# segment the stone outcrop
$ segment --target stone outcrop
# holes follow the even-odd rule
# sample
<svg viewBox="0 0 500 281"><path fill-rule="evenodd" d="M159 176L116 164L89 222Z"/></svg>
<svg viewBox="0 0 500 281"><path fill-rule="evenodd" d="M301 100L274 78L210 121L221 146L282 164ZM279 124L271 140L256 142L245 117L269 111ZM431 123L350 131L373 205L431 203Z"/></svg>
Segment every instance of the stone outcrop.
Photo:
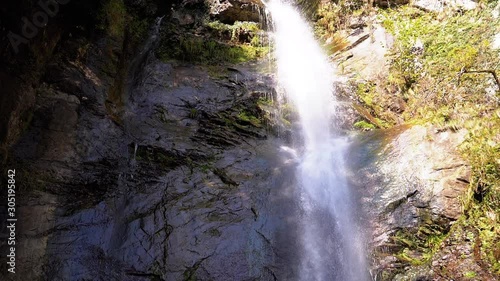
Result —
<svg viewBox="0 0 500 281"><path fill-rule="evenodd" d="M392 1L390 0L374 0L374 5L384 8L393 8L398 6L410 4L425 11L432 12L442 12L445 8L449 8L461 10L472 10L476 8L478 4L474 1L468 0L415 0L417 1L401 0Z"/></svg>
<svg viewBox="0 0 500 281"><path fill-rule="evenodd" d="M0 8L0 85L3 90L0 96L0 160L5 161L10 146L15 143L25 128L29 125L36 98L36 91L45 80L46 68L58 63L61 56L72 56L85 53L85 46L92 44L100 44L101 51L108 52L109 58L102 58L106 68L106 73L99 73L113 80L117 66L125 67L129 55L137 47L130 30L125 34L111 38L100 29L105 23L100 22L103 16L102 9L104 1L95 0L83 1L69 1L65 4L58 5L49 16L39 3L44 1L29 0L21 2L8 2ZM151 21L156 16L170 12L169 8L176 1L143 0L139 1L131 0L119 2L126 6L133 18L147 18ZM40 27L33 25L33 16L40 13L48 17L48 22ZM115 61L120 58L124 59L124 64ZM24 38L19 41L12 39L20 36ZM26 35L23 30L32 30ZM30 21L29 25L22 19Z"/></svg>
<svg viewBox="0 0 500 281"><path fill-rule="evenodd" d="M378 276L379 280L392 280L397 273L408 278L400 280L429 280L433 277L431 269L419 273L411 272L415 275L412 279L409 269L413 269L409 261L423 260L430 243L429 239L445 235L462 213L462 199L469 184L470 169L457 150L458 145L464 140L466 131L440 131L432 127L415 126L397 128L386 131L367 133L360 137L352 148L353 171L357 171L352 184L359 187L361 199L367 215L369 234L372 238L371 247L373 251L373 275Z"/></svg>
<svg viewBox="0 0 500 281"><path fill-rule="evenodd" d="M217 67L217 76L213 78L205 68L188 64L159 62L154 56L155 38L135 38L134 30L126 28L123 33L110 35L96 29L96 22L89 19L84 25L53 21L49 26L67 25L71 30L60 30L31 44L37 48L45 45L47 53L36 54L32 49L22 50L18 57L2 50L1 83L6 93L1 96L2 147L10 147L3 167L15 168L18 173L19 189L19 219L16 275L6 275L7 270L0 270L0 280L237 280L253 279L271 280L291 273L277 270L291 261L280 258L290 241L274 234L294 222L281 222L279 218L293 216L292 203L280 192L290 186L289 166L279 159L287 158L276 149L282 143L268 129L264 111L258 104L261 99L272 94L272 80L268 75L258 74L257 66ZM128 10L150 20L169 10L154 1L125 1ZM15 64L32 55L39 59L34 69ZM85 6L95 13L94 1L87 1ZM189 25L189 21L177 19L178 25ZM7 248L4 239L0 246L1 253ZM72 13L61 10L61 17ZM84 29L77 32L70 27ZM25 71L25 75L12 77Z"/></svg>
<svg viewBox="0 0 500 281"><path fill-rule="evenodd" d="M429 12L441 12L448 8L459 10L463 10L466 11L475 9L477 7L477 3L473 1L469 0L419 0L412 2L413 6Z"/></svg>
<svg viewBox="0 0 500 281"><path fill-rule="evenodd" d="M121 104L100 98L103 85L110 85L93 73L94 65L65 67L61 75L72 78L64 83L64 89L56 84L46 84L38 99L33 124L13 150L13 160L22 172L20 178L31 190L26 196L20 209L23 233L19 256L19 280L35 279L41 276L50 280L243 280L250 279L271 280L286 273L276 271L280 260L280 238L275 238L276 228L283 228L288 223L279 221L292 204L280 192L289 186L289 168L276 148L280 141L268 133L257 102L264 92L271 92L272 82L269 77L255 74L250 66L219 70L227 73L225 77L211 78L205 70L198 67L173 63L169 64L152 59ZM81 88L77 95L65 89Z"/></svg>
<svg viewBox="0 0 500 281"><path fill-rule="evenodd" d="M367 21L374 21L374 19L365 19L358 21L353 21L351 24L352 28L346 30L347 36L346 38L349 44L345 51L338 55L337 59L340 65L341 73L347 77L354 78L365 81L380 79L384 79L388 75L390 62L388 57L388 53L393 46L394 40L393 36L390 34L378 23L368 26Z"/></svg>
<svg viewBox="0 0 500 281"><path fill-rule="evenodd" d="M263 6L261 0L209 0L210 14L214 19L218 20L223 23L232 24L236 21L243 21L260 22L262 18L262 8Z"/></svg>
<svg viewBox="0 0 500 281"><path fill-rule="evenodd" d="M15 167L19 174L19 221L18 274L13 277L0 270L0 280L291 280L297 277L300 244L296 219L300 213L294 187L295 158L278 148L287 141L276 137L269 113L260 103L273 95L273 78L258 72L259 65L250 63L233 67L212 66L208 68L179 62L161 62L153 56L154 41L145 48L132 44L130 30L115 37L95 30L95 18L71 17L71 13L96 14L98 0L71 6L47 26L47 31L17 56L1 48L0 86L5 92L0 98L0 135L6 167ZM478 243L471 229L445 239L443 250L429 259L429 243L446 235L461 214L461 198L469 182L469 167L455 149L465 136L465 131L441 131L434 128L415 126L364 133L354 137L350 153L350 183L359 191L360 205L364 208L367 233L372 251L372 274L379 280L445 280L433 274L433 269L446 264L461 269L456 257L463 255L468 258L462 263L478 273L474 259ZM365 68L366 64L376 59L379 65L385 64L384 54L393 41L380 26L374 24L373 35L365 24L352 29L347 67L359 66L365 79L386 75L387 68ZM214 1L209 5L211 18L226 23L260 20L260 3L251 1ZM196 27L205 15L198 1L185 1L167 18L178 26L177 34ZM123 1L137 15L152 19L169 10L174 1L140 1ZM2 38L29 9L11 11L9 4L1 8ZM347 116L337 120L347 131L360 114L344 100ZM452 243L455 238L469 243L458 247ZM426 260L425 267L413 264ZM0 252L4 252L6 244L0 244Z"/></svg>

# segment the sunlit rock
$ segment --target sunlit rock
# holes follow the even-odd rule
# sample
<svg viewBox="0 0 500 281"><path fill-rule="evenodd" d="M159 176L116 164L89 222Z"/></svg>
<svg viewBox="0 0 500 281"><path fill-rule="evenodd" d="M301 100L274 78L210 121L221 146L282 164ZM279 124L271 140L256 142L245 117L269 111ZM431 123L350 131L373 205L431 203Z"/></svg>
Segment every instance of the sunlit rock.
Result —
<svg viewBox="0 0 500 281"><path fill-rule="evenodd" d="M412 256L416 259L422 258L417 245L426 241L427 237L447 233L453 223L462 213L462 198L468 186L470 178L470 168L458 153L458 145L465 139L466 131L441 131L431 127L416 126L412 127L400 127L385 131L365 133L357 137L352 148L351 158L353 171L357 171L352 177L353 184L358 187L368 218L367 225L371 232L374 255L395 257L405 247L413 249ZM373 269L376 274L386 274L392 272L397 272L402 260L385 258L373 263Z"/></svg>
<svg viewBox="0 0 500 281"><path fill-rule="evenodd" d="M261 9L263 5L261 1L257 0L209 0L210 11L210 15L215 19L228 24L232 24L236 21L248 21L257 22L261 21L263 14Z"/></svg>
<svg viewBox="0 0 500 281"><path fill-rule="evenodd" d="M477 3L473 1L469 0L417 0L412 3L413 6L421 9L425 11L434 12L440 12L447 8L451 8L465 10L472 10L477 7Z"/></svg>

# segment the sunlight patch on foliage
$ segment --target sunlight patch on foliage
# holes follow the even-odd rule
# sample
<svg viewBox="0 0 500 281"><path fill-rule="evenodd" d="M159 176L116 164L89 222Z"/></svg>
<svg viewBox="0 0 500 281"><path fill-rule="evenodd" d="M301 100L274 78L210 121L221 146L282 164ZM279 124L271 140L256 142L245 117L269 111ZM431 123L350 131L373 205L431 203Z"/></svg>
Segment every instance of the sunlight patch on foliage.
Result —
<svg viewBox="0 0 500 281"><path fill-rule="evenodd" d="M470 163L472 172L469 193L463 201L466 214L463 223L477 230L481 245L481 257L496 273L500 273L499 257L500 233L500 130L499 92L490 74L471 72L477 70L490 70L500 72L500 50L492 48L492 41L500 31L500 19L493 17L489 8L448 15L429 13L410 7L402 7L398 9L382 12L381 19L385 28L395 36L396 40L392 55L392 63L389 77L380 88L395 89L390 97L384 92L371 91L370 96L374 100L394 99L398 98L404 101L405 109L401 116L406 123L430 123L446 129L455 130L466 128L469 133L460 149L465 159Z"/></svg>

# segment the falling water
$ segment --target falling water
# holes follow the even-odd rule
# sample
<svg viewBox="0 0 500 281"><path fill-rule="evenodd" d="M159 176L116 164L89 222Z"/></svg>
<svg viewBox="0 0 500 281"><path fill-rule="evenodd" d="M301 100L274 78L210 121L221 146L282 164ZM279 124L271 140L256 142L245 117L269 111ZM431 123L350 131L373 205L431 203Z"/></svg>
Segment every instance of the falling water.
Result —
<svg viewBox="0 0 500 281"><path fill-rule="evenodd" d="M132 90L143 77L140 77L143 72L144 65L147 63L150 55L155 46L159 43L160 33L161 24L164 16L156 18L155 23L151 26L149 31L149 35L147 39L142 46L140 50L135 56L132 60L129 69L129 76L125 91L125 95L129 95Z"/></svg>
<svg viewBox="0 0 500 281"><path fill-rule="evenodd" d="M280 0L271 0L267 5L273 21L275 49L279 86L284 92L288 101L292 102L299 114L301 127L301 143L294 148L301 152L297 173L302 213L300 218L302 251L299 273L299 280L345 280L360 281L368 279L362 241L353 211L356 207L352 200L344 169L344 156L346 141L337 134L332 122L336 113L336 103L334 97L334 70L314 37L310 27L293 6Z"/></svg>

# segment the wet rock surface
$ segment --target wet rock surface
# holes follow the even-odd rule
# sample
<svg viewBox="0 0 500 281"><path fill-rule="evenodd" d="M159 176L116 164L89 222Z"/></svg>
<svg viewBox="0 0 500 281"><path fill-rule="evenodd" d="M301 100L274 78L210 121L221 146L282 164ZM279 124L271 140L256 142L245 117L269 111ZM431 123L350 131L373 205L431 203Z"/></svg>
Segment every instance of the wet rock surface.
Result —
<svg viewBox="0 0 500 281"><path fill-rule="evenodd" d="M13 118L23 119L22 124L11 124L8 145L15 143L9 151L6 166L17 168L19 185L17 275L7 275L6 264L1 265L0 280L269 280L293 278L296 269L286 269L296 262L297 256L290 248L296 248L295 217L298 209L292 192L294 161L285 161L291 156L279 151L282 140L276 136L276 127L269 118L269 103L264 110L260 102L274 95L272 76L260 72L261 63L224 67L217 65L205 67L177 62L160 62L153 55L156 44L151 36L142 46L132 46L128 32L122 36L99 35L92 37L77 33L50 46L51 55L41 57L40 70L29 82L29 98L19 105L25 109L12 111ZM239 20L259 20L254 3L239 2L238 6L219 11L218 16ZM143 17L153 18L166 7L152 1L125 1L128 9ZM191 19L182 14L177 19L174 11L170 17L183 26L193 24L204 10L191 3L195 16ZM1 76L7 87L17 81ZM0 249L4 253L7 246L2 238ZM25 119L19 112L30 113ZM94 28L91 21L84 28ZM59 40L60 33L51 34Z"/></svg>
<svg viewBox="0 0 500 281"><path fill-rule="evenodd" d="M128 93L114 101L104 97L112 83L94 74L92 64L81 69L64 68L68 73L76 73L64 86L81 85L77 95L66 92L58 83L46 83L39 92L32 124L13 150L13 159L20 171L20 181L25 183L22 202L19 257L19 280L157 280L292 280L297 277L300 243L297 221L300 211L295 186L293 157L279 149L283 143L266 124L265 113L259 103L260 98L274 94L272 76L260 73L258 63L224 69L222 76L212 77L205 68L176 62L164 63L150 57ZM435 278L432 268L456 263L456 259L446 258L445 253L469 255L473 261L475 240L471 238L471 244L457 247L451 242L448 250L442 251L424 266L413 266L408 259L422 260L427 253L423 245L436 235L446 234L461 212L460 197L468 184L469 168L456 151L466 132L439 131L434 128L415 126L366 132L354 137L348 158L350 162L350 184L358 191L365 217L368 241L372 250L372 275L382 280L418 280Z"/></svg>
<svg viewBox="0 0 500 281"><path fill-rule="evenodd" d="M462 213L461 197L468 187L470 168L459 155L457 148L465 137L466 131L441 131L431 127L413 126L368 133L358 136L352 147L351 159L353 171L357 171L352 184L359 187L368 225L370 230L372 255L372 276L377 276L378 280L435 280L431 267L421 268L413 266L417 263L425 264L429 257L432 239L443 237Z"/></svg>
<svg viewBox="0 0 500 281"><path fill-rule="evenodd" d="M388 57L388 53L393 46L394 42L393 36L386 31L375 19L369 17L364 19L353 20L350 24L350 28L345 31L348 32L347 39L349 43L347 50L340 54L338 59L341 71L343 75L360 80L371 80L388 76L390 63Z"/></svg>
<svg viewBox="0 0 500 281"><path fill-rule="evenodd" d="M17 168L19 185L18 274L6 277L5 263L0 268L0 280L292 280L297 277L301 249L297 221L301 214L293 175L295 168L294 157L278 148L288 141L277 137L275 131L285 132L268 119L271 105L258 104L262 97L274 96L272 76L261 73L258 64L211 68L176 62L165 63L156 60L148 49L135 58L125 39L81 34L80 26L93 30L95 23L81 15L70 22L51 21L43 38L33 41L33 45L46 51L32 54L40 58L36 66L16 65L17 60L2 53L0 85L6 92L1 98L0 137L2 143L13 144L22 135L9 152L8 166ZM444 238L461 214L461 198L469 180L469 167L455 151L466 133L415 126L386 131L373 131L354 136L350 154L350 184L359 191L372 257L372 276L378 280L448 280L467 276L468 272L477 273L476 280L494 280L494 276L482 272L480 241L474 228L465 228ZM376 24L373 30L362 24L349 38L352 47L344 61L345 68L361 69L363 79L385 76L387 71L385 54L393 39ZM210 4L212 18L228 24L238 20L259 21L259 3L244 1L217 2ZM180 34L194 26L205 17L198 1L184 1L186 5L169 17L179 26L165 26ZM336 120L344 131L350 131L355 121L369 118L354 107L348 92L341 103L342 116ZM157 1L124 1L142 16L153 18L172 3L160 5ZM431 257L429 249L435 239L444 239L440 250ZM435 275L439 268L451 270L449 275ZM69 30L58 30L57 24L76 27ZM15 17L25 16L25 11L17 11ZM0 252L6 252L6 244L0 244ZM351 84L342 90L355 91ZM86 1L92 7L98 1ZM81 9L76 3L72 11Z"/></svg>
<svg viewBox="0 0 500 281"><path fill-rule="evenodd" d="M44 92L39 93L33 124L13 150L13 160L23 173L18 179L30 186L29 197L24 198L19 211L23 220L19 264L18 280L45 278L51 280L274 280L278 277L293 274L293 270L282 271L294 259L288 257L288 246L292 244L295 203L290 188L293 183L292 169L278 149L281 141L268 131L257 102L263 93L272 91L272 78L256 72L251 65L232 68L225 77L212 78L203 68L175 63L163 63L153 59L144 69L144 73L121 104L103 98L101 86L107 84L89 70L71 81L72 85L80 85L82 90L77 96L60 90L48 83Z"/></svg>
<svg viewBox="0 0 500 281"><path fill-rule="evenodd" d="M101 59L103 72L93 71L111 79L114 78L115 65L109 60L111 56L115 60L128 58L129 53L133 51L136 44L130 35L108 36L102 30L106 23L101 23L106 14L102 11L104 1L97 0L81 1L62 1L58 4L49 5L50 16L45 12L47 8L40 6L41 1L31 0L19 2L8 2L0 8L0 84L4 93L0 96L0 153L3 161L7 158L8 148L16 142L29 124L37 95L37 91L43 82L52 78L57 79L61 86L74 86L65 90L76 94L80 92L79 85L66 83L79 72L71 73L67 71L47 71L57 65L64 68L64 62L59 59L65 56L79 56L84 55L89 45L99 45L99 48L92 49L97 53L95 58ZM123 1L133 18L141 18L148 23L158 15L168 13L170 7L175 1L143 0ZM33 25L35 15L39 16L38 20L46 18L48 23L40 25ZM122 66L127 67L125 62ZM66 76L57 76L62 74Z"/></svg>

